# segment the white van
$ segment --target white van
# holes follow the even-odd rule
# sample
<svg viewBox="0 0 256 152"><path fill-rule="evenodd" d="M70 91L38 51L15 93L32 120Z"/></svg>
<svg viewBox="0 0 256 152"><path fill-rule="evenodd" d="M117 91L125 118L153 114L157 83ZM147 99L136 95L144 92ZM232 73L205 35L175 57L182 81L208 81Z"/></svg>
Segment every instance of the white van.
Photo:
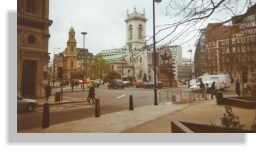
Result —
<svg viewBox="0 0 256 152"><path fill-rule="evenodd" d="M230 83L231 81L229 75L207 75L205 76L200 76L198 79L199 82L200 80L200 78L203 82L208 81L215 81L216 83L217 90L225 90L225 89L230 87Z"/></svg>

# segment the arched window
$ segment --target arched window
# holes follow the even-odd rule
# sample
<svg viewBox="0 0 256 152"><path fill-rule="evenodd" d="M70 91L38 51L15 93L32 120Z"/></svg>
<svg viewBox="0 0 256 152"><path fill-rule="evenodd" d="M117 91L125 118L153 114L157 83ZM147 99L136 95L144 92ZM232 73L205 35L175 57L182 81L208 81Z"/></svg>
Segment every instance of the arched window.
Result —
<svg viewBox="0 0 256 152"><path fill-rule="evenodd" d="M142 70L140 70L139 73L139 78L142 78Z"/></svg>
<svg viewBox="0 0 256 152"><path fill-rule="evenodd" d="M36 15L37 15L37 0L27 0L26 5L26 12L29 13Z"/></svg>
<svg viewBox="0 0 256 152"><path fill-rule="evenodd" d="M142 61L142 57L140 57L140 64Z"/></svg>
<svg viewBox="0 0 256 152"><path fill-rule="evenodd" d="M132 39L133 35L132 34L133 30L132 29L132 25L130 25L129 28L129 39Z"/></svg>
<svg viewBox="0 0 256 152"><path fill-rule="evenodd" d="M142 36L143 26L140 24L138 28L138 38L140 39L144 38Z"/></svg>
<svg viewBox="0 0 256 152"><path fill-rule="evenodd" d="M128 70L129 75L130 74L130 70Z"/></svg>
<svg viewBox="0 0 256 152"><path fill-rule="evenodd" d="M73 46L71 46L71 52L73 52Z"/></svg>

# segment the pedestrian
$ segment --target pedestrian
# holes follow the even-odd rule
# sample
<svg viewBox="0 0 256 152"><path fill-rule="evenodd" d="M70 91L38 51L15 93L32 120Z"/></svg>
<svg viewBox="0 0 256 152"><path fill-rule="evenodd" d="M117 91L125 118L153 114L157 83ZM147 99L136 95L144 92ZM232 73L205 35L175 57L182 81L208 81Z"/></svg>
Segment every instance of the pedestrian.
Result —
<svg viewBox="0 0 256 152"><path fill-rule="evenodd" d="M96 86L92 85L89 90L89 94L87 98L88 103L90 103L91 98L94 104L95 101L95 87Z"/></svg>
<svg viewBox="0 0 256 152"><path fill-rule="evenodd" d="M214 80L211 86L211 99L215 99L213 97L214 94L216 97L215 90L215 82Z"/></svg>
<svg viewBox="0 0 256 152"><path fill-rule="evenodd" d="M74 87L74 82L71 82L72 92Z"/></svg>
<svg viewBox="0 0 256 152"><path fill-rule="evenodd" d="M238 78L235 84L235 91L238 96L240 96L240 87L239 80Z"/></svg>
<svg viewBox="0 0 256 152"><path fill-rule="evenodd" d="M45 89L44 94L45 92L46 101L50 100L49 99L50 94L51 96L51 87L49 83L48 86L44 87Z"/></svg>
<svg viewBox="0 0 256 152"><path fill-rule="evenodd" d="M200 81L200 86L199 84L200 88L200 89L202 93L202 99L204 96L204 92L205 88L203 83L201 79Z"/></svg>

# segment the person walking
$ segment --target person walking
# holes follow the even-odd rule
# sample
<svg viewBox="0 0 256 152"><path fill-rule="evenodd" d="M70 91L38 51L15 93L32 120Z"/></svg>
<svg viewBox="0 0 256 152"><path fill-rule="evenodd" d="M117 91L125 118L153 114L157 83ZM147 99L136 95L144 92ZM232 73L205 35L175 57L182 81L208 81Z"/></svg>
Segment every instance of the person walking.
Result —
<svg viewBox="0 0 256 152"><path fill-rule="evenodd" d="M74 82L71 82L72 92L74 87Z"/></svg>
<svg viewBox="0 0 256 152"><path fill-rule="evenodd" d="M200 81L200 86L199 84L200 88L200 89L202 93L202 99L204 96L204 90L205 88L203 83L201 79Z"/></svg>
<svg viewBox="0 0 256 152"><path fill-rule="evenodd" d="M211 86L211 99L215 99L213 97L214 94L216 97L215 90L215 82L214 80Z"/></svg>
<svg viewBox="0 0 256 152"><path fill-rule="evenodd" d="M49 99L50 94L51 96L51 87L49 83L48 86L45 87L45 91L44 91L46 99L47 102Z"/></svg>
<svg viewBox="0 0 256 152"><path fill-rule="evenodd" d="M91 98L92 100L94 105L95 101L95 87L96 86L92 85L89 90L89 94L87 100L89 104L90 102Z"/></svg>
<svg viewBox="0 0 256 152"><path fill-rule="evenodd" d="M238 78L235 84L235 91L238 96L240 96L240 85L239 80Z"/></svg>

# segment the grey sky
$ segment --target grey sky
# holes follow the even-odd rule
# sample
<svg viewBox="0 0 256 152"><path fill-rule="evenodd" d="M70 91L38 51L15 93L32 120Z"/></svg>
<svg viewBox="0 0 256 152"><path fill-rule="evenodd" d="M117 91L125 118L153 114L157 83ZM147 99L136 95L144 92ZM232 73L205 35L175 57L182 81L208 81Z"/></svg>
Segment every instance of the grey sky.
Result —
<svg viewBox="0 0 256 152"><path fill-rule="evenodd" d="M50 32L51 36L49 40L49 52L53 54L54 48L56 53L62 52L66 47L66 43L68 39L68 33L72 23L76 33L77 47L82 48L83 46L83 37L81 32L85 32L89 33L85 37L85 48L87 48L95 55L102 50L106 49L119 48L124 46L126 42L126 24L124 20L126 19L127 9L130 13L134 13L134 8L135 6L138 13L143 13L143 9L145 9L146 19L147 17L146 32L147 36L153 36L153 9L152 0L71 0L50 0L49 8L50 6L49 19L54 21L50 28ZM163 0L163 2L155 4L156 26L164 23L168 23L168 17L164 16L165 6L168 4L169 0ZM183 49L183 56L189 57L190 56L185 54L188 49L188 45L190 45L192 49L195 41L195 39L188 44L182 45ZM178 41L177 43L173 43L173 45L177 45L180 43ZM58 46L61 49L56 49ZM158 39L158 36L155 38Z"/></svg>

